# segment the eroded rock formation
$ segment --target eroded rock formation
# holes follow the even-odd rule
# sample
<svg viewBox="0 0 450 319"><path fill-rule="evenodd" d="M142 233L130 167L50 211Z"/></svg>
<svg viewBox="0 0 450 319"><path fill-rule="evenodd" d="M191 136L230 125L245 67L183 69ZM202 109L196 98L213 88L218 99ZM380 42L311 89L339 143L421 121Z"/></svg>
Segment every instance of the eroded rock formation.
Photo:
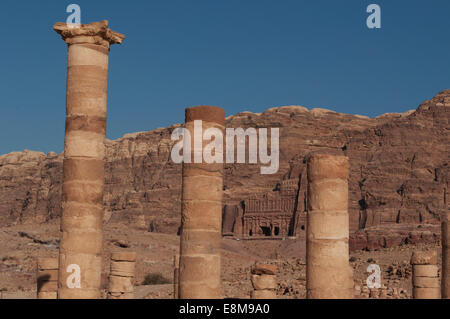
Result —
<svg viewBox="0 0 450 319"><path fill-rule="evenodd" d="M381 233L388 243L393 232L386 232L386 228L399 227L403 230L420 223L439 226L440 215L445 211L449 196L450 124L450 90L445 90L432 99L421 104L417 110L401 114L387 114L373 119L361 116L347 115L319 109L308 110L298 106L272 108L260 114L245 112L227 117L226 127L280 127L280 171L273 175L261 175L259 165L237 164L225 164L224 189L225 204L239 207L241 202L257 194L270 193L285 181L298 179L305 166L304 158L309 152L319 150L343 150L350 160L349 203L350 227L352 231L359 230L355 236L366 239L368 245L377 244ZM106 142L105 189L105 220L126 222L132 226L145 226L154 231L176 233L180 224L181 194L181 166L170 161L171 133L178 125L167 128L162 128L147 132L129 134L118 140ZM0 156L0 225L42 222L60 217L60 197L62 177L62 155L26 151ZM232 219L227 222L229 232L241 232L239 223ZM236 210L235 215L242 220L243 210Z"/></svg>

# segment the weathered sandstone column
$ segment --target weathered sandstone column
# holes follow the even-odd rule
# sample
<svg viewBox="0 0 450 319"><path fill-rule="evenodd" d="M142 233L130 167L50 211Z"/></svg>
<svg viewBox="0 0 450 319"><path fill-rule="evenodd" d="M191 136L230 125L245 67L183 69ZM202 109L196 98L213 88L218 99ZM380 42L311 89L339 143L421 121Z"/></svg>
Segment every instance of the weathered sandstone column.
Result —
<svg viewBox="0 0 450 319"><path fill-rule="evenodd" d="M68 45L68 57L66 107L66 128L63 170L62 209L60 250L59 263L59 282L58 297L64 299L78 298L93 299L100 298L102 231L104 171L104 144L106 125L108 62L109 48L111 44L123 42L124 36L109 29L107 20L76 27L62 23L55 24L54 30L59 33ZM66 282L73 279L71 275L76 274L77 268L80 272L81 285L70 285Z"/></svg>
<svg viewBox="0 0 450 319"><path fill-rule="evenodd" d="M424 252L414 252L411 258L411 262L413 274L413 299L440 299L440 284L438 272L437 259L437 255L435 251L426 251Z"/></svg>
<svg viewBox="0 0 450 319"><path fill-rule="evenodd" d="M442 299L450 299L450 228L450 222L449 224L450 216L450 208L447 206L447 211L443 213L442 229L441 233L442 253Z"/></svg>
<svg viewBox="0 0 450 319"><path fill-rule="evenodd" d="M174 256L174 274L173 285L174 295L174 299L178 299L179 297L179 267L180 259L178 254Z"/></svg>
<svg viewBox="0 0 450 319"><path fill-rule="evenodd" d="M276 265L266 264L259 265L255 265L252 270L252 274L251 281L254 289L252 292L252 299L276 299L276 290L277 286L276 273Z"/></svg>
<svg viewBox="0 0 450 319"><path fill-rule="evenodd" d="M353 271L349 263L349 248L348 244L349 236L348 193L349 162L347 157L316 153L311 155L308 161L308 203L307 226L307 299L353 299Z"/></svg>
<svg viewBox="0 0 450 319"><path fill-rule="evenodd" d="M38 258L37 263L37 299L57 299L58 283L58 258Z"/></svg>
<svg viewBox="0 0 450 319"><path fill-rule="evenodd" d="M223 163L216 163L208 164L203 160L199 163L194 163L194 156L192 156L192 163L183 163L182 184L182 222L180 242L179 298L184 299L216 299L221 298L221 286L220 282L221 266L220 245L221 241L223 176ZM211 106L200 106L186 109L186 119L185 127L190 133L193 153L201 156L204 146L209 144L210 140L203 141L203 146L201 141L194 142L194 121L201 120L203 132L209 128L216 128L224 132L225 114L223 109Z"/></svg>
<svg viewBox="0 0 450 319"><path fill-rule="evenodd" d="M111 255L110 271L109 282L109 286L107 298L110 299L134 299L134 280L135 274L136 252L113 252Z"/></svg>

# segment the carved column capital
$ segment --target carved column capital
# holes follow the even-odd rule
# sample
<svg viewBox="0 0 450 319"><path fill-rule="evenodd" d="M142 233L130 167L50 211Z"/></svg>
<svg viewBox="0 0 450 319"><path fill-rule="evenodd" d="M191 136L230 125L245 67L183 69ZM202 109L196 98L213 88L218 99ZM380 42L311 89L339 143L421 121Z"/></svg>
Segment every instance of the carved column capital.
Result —
<svg viewBox="0 0 450 319"><path fill-rule="evenodd" d="M63 23L59 22L55 24L53 28L62 38L68 45L75 44L93 44L100 45L108 49L113 44L121 44L125 36L108 28L108 23L107 19L102 21L79 25Z"/></svg>

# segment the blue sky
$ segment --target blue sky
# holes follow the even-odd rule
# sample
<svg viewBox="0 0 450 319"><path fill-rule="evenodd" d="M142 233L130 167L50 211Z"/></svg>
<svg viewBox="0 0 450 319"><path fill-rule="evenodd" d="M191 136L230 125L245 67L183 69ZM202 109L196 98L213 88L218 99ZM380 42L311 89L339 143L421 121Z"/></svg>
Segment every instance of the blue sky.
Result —
<svg viewBox="0 0 450 319"><path fill-rule="evenodd" d="M128 36L122 46L113 45L110 55L107 138L114 139L131 132L144 131L184 121L184 107L204 104L223 106L228 115L244 111L262 112L269 107L287 105L328 108L339 112L375 116L388 112L402 112L414 108L440 91L450 87L450 18L450 2L446 0L374 0L370 1L358 0L279 0L224 0L80 1L32 1L2 0L0 10L0 94L0 154L28 149L46 152L63 150L64 132L66 69L66 45L52 29L53 23L67 20L66 6L71 3L80 4L82 23L109 19L111 28ZM372 3L380 4L382 11L382 29L369 30L366 25L366 7Z"/></svg>

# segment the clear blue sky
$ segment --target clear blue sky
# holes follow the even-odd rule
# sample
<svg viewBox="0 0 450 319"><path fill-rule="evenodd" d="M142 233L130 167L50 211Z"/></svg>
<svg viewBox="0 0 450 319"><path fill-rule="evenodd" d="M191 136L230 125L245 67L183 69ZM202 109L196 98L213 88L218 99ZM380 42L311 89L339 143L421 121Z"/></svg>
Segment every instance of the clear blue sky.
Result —
<svg viewBox="0 0 450 319"><path fill-rule="evenodd" d="M328 108L340 112L373 116L388 112L401 112L411 109L440 91L450 87L450 0L370 0L307 0L230 0L74 1L53 0L33 1L2 0L0 4L0 99L0 154L18 150L29 149L46 152L63 150L64 131L66 70L66 45L52 29L54 22L65 22L68 15L65 11L67 4L78 3L82 10L82 23L108 19L111 28L128 36L122 46L113 45L110 55L107 138L114 139L130 132L144 131L184 121L184 107L202 104L224 106L228 115L247 110L259 113L272 106L291 105ZM375 2L382 7L382 29L370 31L366 26L366 6Z"/></svg>

